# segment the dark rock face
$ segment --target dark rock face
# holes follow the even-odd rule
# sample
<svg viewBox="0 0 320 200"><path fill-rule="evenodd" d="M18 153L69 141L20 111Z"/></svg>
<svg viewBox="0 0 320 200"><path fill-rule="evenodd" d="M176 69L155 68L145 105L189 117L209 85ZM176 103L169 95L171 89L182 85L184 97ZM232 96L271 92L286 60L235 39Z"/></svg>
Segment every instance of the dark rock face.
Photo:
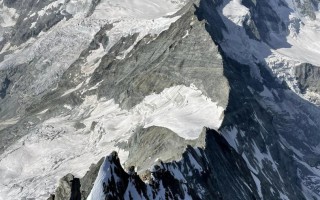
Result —
<svg viewBox="0 0 320 200"><path fill-rule="evenodd" d="M317 11L318 10L319 0L309 0L301 2L302 1L296 0L295 1L301 9L302 14L304 14L308 16L312 19L316 19L316 15L314 11Z"/></svg>
<svg viewBox="0 0 320 200"><path fill-rule="evenodd" d="M229 100L229 104L225 113L224 121L220 129L227 138L233 128L236 133L237 151L248 160L247 163L253 174L252 175L258 177L261 182L261 192L264 198L271 199L281 199L282 190L276 190L283 187L285 191L290 191L287 195L289 199L304 199L299 179L297 178L298 163L295 163L291 150L283 147L282 140L283 138L295 140L293 135L289 128L283 129L283 122L290 124L289 126L298 128L300 124L293 120L293 121L286 119L285 114L279 115L279 110L275 110L265 99L259 97L258 93L250 91L247 86L256 91L261 91L261 85L251 81L249 68L226 57L226 76L230 78L231 91ZM276 88L279 93L281 87L266 71L264 75L267 87ZM269 155L269 159L263 159L259 161L263 155ZM245 98L241 98L244 93ZM268 188L278 188L274 190Z"/></svg>
<svg viewBox="0 0 320 200"><path fill-rule="evenodd" d="M295 68L295 74L299 83L299 87L303 93L308 89L311 91L318 93L320 92L320 68L311 64L306 63L300 65Z"/></svg>
<svg viewBox="0 0 320 200"><path fill-rule="evenodd" d="M320 105L320 101L318 97L320 93L320 68L317 66L308 63L304 63L295 67L295 74L296 80L301 93L307 95L307 99L313 103L317 104L315 105Z"/></svg>
<svg viewBox="0 0 320 200"><path fill-rule="evenodd" d="M55 200L70 199L71 197L77 195L72 193L72 192L76 192L78 189L79 188L75 188L75 184L74 183L78 182L79 179L74 177L72 174L68 174L60 180L59 185L59 186L56 190L55 195L52 195L50 198L54 197Z"/></svg>
<svg viewBox="0 0 320 200"><path fill-rule="evenodd" d="M85 175L85 176L80 179L75 177L71 174L69 174L64 177L60 180L59 185L56 190L54 194L51 194L48 200L80 200L86 200L93 186L93 184L98 174L99 169L103 162L103 158L96 164L92 164L89 170Z"/></svg>
<svg viewBox="0 0 320 200"><path fill-rule="evenodd" d="M161 161L153 167L145 179L148 183L143 182L132 166L127 173L123 169L115 152L106 158L100 170L97 180L105 180L102 182L96 181L94 186L98 188L98 183L103 184L103 189L106 199L207 199L260 199L253 179L250 174L245 162L218 132L208 129L204 129L197 143L204 145L202 148L189 146L183 154L181 160L165 163ZM101 177L102 171L108 172L105 177ZM94 187L93 192L97 192Z"/></svg>
<svg viewBox="0 0 320 200"><path fill-rule="evenodd" d="M278 33L285 32L287 24L280 19L280 18L272 5L272 3L268 1L259 1L253 2L249 0L245 0L244 2L243 0L243 5L249 8L251 13L252 18L252 22L249 24L245 26L248 34L250 31L247 30L251 30L251 33L248 35L255 35L256 39L260 39L265 42L268 43L270 39L270 32L274 32ZM248 25L250 26L252 27L248 27Z"/></svg>
<svg viewBox="0 0 320 200"><path fill-rule="evenodd" d="M75 200L81 200L81 196L80 187L81 187L80 180L79 178L75 178L73 175L69 174L68 174L60 180L60 184L59 186L56 190L55 194L50 196L51 197L47 200L53 199L54 200L62 200L66 199Z"/></svg>
<svg viewBox="0 0 320 200"><path fill-rule="evenodd" d="M242 64L231 58L231 53L221 48L220 51L224 61L224 74L229 82L230 88L229 103L225 112L224 120L220 130L224 136L228 141L246 161L247 165L250 169L254 178L257 177L261 185L260 195L267 199L281 199L286 198L291 199L318 198L319 193L311 184L318 185L315 180L312 184L309 180L312 175L317 176L315 172L308 171L305 163L309 163L310 166L317 162L318 152L313 150L319 143L319 108L302 99L298 96L289 91L287 86L278 81L270 72L264 63L253 64ZM265 11L259 11L259 5L270 3L268 2L254 2L244 1L246 6L250 7L251 16L258 17L253 20L271 21L265 29L259 26L257 21L255 23L259 34L262 40L268 43L268 39L267 35L262 35L271 31L281 33L281 22L273 17L277 17L278 13L272 13L267 6ZM202 17L207 23L207 27L213 39L218 45L223 42L215 33L215 22L221 19L213 19L212 15L205 14L214 8L208 6L210 1L204 1L203 6L200 5L199 9ZM253 69L259 71L261 78L260 80L251 74ZM306 197L309 189L313 191L311 195Z"/></svg>
<svg viewBox="0 0 320 200"><path fill-rule="evenodd" d="M116 152L112 152L110 156L106 157L105 161L104 162L102 168L106 169L109 173L108 175L109 175L107 180L103 181L103 192L105 196L105 199L122 199L121 196L126 193L126 189L128 185L129 180L129 176L124 170L121 166L120 161ZM107 168L104 167L107 165ZM134 176L133 179L135 178Z"/></svg>
<svg viewBox="0 0 320 200"><path fill-rule="evenodd" d="M70 200L81 200L81 196L80 187L81 187L80 180L79 178L74 178L72 181L71 191L71 195Z"/></svg>
<svg viewBox="0 0 320 200"><path fill-rule="evenodd" d="M11 82L7 77L6 77L3 83L2 82L2 86L0 90L0 98L2 98L2 99L6 96L7 90Z"/></svg>

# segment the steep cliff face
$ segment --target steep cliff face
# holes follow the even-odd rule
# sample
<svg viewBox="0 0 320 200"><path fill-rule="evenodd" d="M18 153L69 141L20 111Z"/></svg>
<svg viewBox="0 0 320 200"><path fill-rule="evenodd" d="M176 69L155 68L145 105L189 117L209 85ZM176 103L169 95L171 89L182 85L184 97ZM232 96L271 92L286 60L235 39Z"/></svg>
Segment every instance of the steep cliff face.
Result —
<svg viewBox="0 0 320 200"><path fill-rule="evenodd" d="M318 105L319 57L317 50L318 40L316 36L319 26L317 1L291 1L287 0L257 1L246 0L152 1L139 0L114 2L107 0L95 1L65 1L35 2L2 1L0 41L0 110L0 170L2 177L0 181L0 198L9 199L132 199L320 199L319 180L320 109Z"/></svg>
<svg viewBox="0 0 320 200"><path fill-rule="evenodd" d="M229 142L246 161L254 176L259 180L258 184L262 184L260 191L260 196L270 200L275 198L284 199L307 199L318 198L317 183L317 160L318 154L317 147L319 143L319 107L301 98L309 99L297 86L298 82L303 83L302 78L296 79L298 72L302 62L317 62L312 56L301 58L303 51L308 49L312 52L307 43L303 43L298 47L295 42L310 38L309 25L317 22L318 18L311 20L303 15L296 15L302 11L298 4L283 1L253 2L242 1L242 5L235 1L225 2L219 2L223 5L217 20L207 14L210 1L202 1L202 8L200 2L200 13L208 21L207 28L212 34L213 39L220 45L224 60L224 73L229 82L230 88L229 101L220 130ZM226 30L222 33L223 37L217 37L214 31L217 25L213 22L222 20L226 25ZM292 27L295 20L306 23L294 31ZM229 11L235 8L243 8L243 13L239 12L235 14ZM250 27L245 25L248 19L255 25ZM302 32L309 34L304 39ZM260 37L250 36L249 31L253 34ZM291 36L300 31L300 35ZM317 8L311 11L316 12ZM260 25L263 20L264 25ZM314 77L318 76L314 72ZM296 41L291 40L295 37ZM211 21L206 18L210 17Z"/></svg>

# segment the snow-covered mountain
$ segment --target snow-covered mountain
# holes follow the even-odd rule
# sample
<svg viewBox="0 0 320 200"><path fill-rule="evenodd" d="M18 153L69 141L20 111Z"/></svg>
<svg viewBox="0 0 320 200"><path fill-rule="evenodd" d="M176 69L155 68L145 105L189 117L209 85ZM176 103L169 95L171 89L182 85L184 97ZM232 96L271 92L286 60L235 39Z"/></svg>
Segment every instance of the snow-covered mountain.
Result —
<svg viewBox="0 0 320 200"><path fill-rule="evenodd" d="M116 0L50 0L46 1L28 0L0 0L0 199L87 199L91 200L110 199L320 199L320 73L319 30L320 23L319 0Z"/></svg>

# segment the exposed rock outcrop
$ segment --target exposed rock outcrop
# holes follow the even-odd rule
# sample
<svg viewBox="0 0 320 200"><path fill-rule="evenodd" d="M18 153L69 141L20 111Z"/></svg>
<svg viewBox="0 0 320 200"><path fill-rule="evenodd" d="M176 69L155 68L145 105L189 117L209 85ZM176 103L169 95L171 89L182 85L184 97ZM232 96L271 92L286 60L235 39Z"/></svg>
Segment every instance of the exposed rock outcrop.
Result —
<svg viewBox="0 0 320 200"><path fill-rule="evenodd" d="M253 178L252 178L244 160L227 142L218 132L205 128L197 142L204 145L203 147L194 147L188 146L182 156L181 160L165 163L159 160L151 169L143 174L147 182L143 182L134 169L134 167L130 167L128 173L123 170L116 152L114 152L106 158L101 168L90 195L89 199L97 199L103 189L106 199L186 199L190 198L195 199L260 199Z"/></svg>

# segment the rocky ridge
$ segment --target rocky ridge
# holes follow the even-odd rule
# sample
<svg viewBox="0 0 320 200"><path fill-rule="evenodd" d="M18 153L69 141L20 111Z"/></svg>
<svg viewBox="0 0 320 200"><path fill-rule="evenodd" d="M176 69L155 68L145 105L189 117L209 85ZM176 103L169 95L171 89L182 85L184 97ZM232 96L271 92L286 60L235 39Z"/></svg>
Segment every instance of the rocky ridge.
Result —
<svg viewBox="0 0 320 200"><path fill-rule="evenodd" d="M46 198L55 190L55 199L111 199L115 198L130 199L319 199L319 129L320 110L317 104L318 92L317 61L309 57L303 59L289 51L298 48L290 36L296 35L299 41L311 24L317 21L317 1L306 1L292 4L288 1L279 0L269 1L253 1L202 0L190 2L174 15L170 15L167 22L157 34L143 33L124 34L116 41L110 32L119 30L116 23L106 23L88 39L84 49L59 76L56 87L42 94L25 105L21 119L13 119L4 123L1 132L2 156L0 166L12 166L12 157L19 155L40 158L50 155L48 160L38 160L45 176L31 177L17 167L18 175L8 173L4 168L6 190L0 191L18 198ZM12 93L12 77L4 76L0 92L3 100L1 105L10 105L8 94ZM44 144L66 149L71 148L74 152L58 151L57 158L44 148ZM95 16L95 9L104 3L95 2L86 16ZM109 153L111 154L97 164L85 175L89 165ZM52 183L66 171L71 172L61 180L57 189ZM49 187L39 187L44 180L49 182ZM31 150L42 147L43 155ZM26 183L36 183L35 192ZM201 134L199 130L208 123L210 128L205 128ZM81 165L82 173L74 174ZM25 168L29 162L22 160ZM198 110L206 105L208 109ZM63 143L66 138L72 142ZM236 9L240 12L229 12ZM30 70L35 67L29 64ZM117 149L118 153L110 153Z"/></svg>

